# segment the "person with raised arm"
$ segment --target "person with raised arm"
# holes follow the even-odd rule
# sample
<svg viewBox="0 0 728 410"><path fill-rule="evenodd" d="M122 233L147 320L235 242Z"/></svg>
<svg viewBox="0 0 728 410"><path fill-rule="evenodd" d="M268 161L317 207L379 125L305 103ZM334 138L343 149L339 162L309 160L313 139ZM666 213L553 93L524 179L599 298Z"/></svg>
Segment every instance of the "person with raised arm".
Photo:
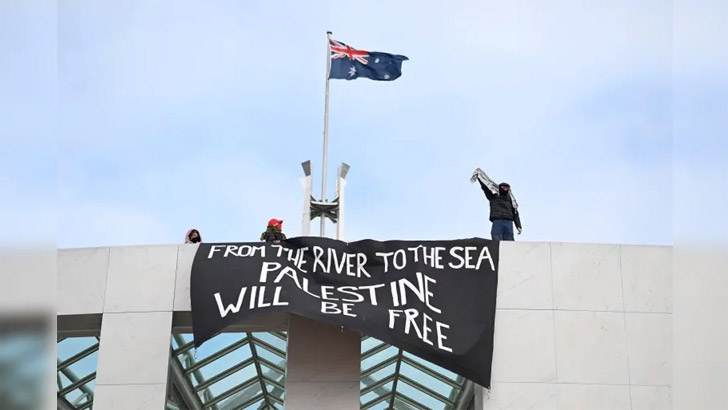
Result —
<svg viewBox="0 0 728 410"><path fill-rule="evenodd" d="M478 167L474 172L471 178L471 182L479 182L480 186L489 202L490 206L490 214L489 218L492 223L491 234L491 238L494 240L514 241L514 234L513 225L515 225L519 235L523 232L517 202L509 184L505 182L497 184L483 171Z"/></svg>

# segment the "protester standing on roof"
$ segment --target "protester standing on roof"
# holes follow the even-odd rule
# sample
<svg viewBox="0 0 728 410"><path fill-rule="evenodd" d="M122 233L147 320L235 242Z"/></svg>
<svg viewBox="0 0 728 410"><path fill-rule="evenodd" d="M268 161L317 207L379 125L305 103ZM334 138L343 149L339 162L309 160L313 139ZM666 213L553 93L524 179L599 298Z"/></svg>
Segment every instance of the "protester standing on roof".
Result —
<svg viewBox="0 0 728 410"><path fill-rule="evenodd" d="M188 230L188 231L185 237L185 242L186 244L193 243L198 243L202 242L202 239L200 234L198 230L193 228L193 229Z"/></svg>
<svg viewBox="0 0 728 410"><path fill-rule="evenodd" d="M263 241L276 244L280 244L282 240L285 240L286 238L282 231L282 225L283 221L276 219L272 219L268 221L267 229L260 235L260 240Z"/></svg>
<svg viewBox="0 0 728 410"><path fill-rule="evenodd" d="M478 167L474 172L471 178L471 182L478 181L490 205L490 216L489 218L492 223L491 236L492 240L501 240L514 241L513 225L515 224L519 235L522 233L522 228L518 208L518 204L508 183L504 182L497 184L484 172Z"/></svg>

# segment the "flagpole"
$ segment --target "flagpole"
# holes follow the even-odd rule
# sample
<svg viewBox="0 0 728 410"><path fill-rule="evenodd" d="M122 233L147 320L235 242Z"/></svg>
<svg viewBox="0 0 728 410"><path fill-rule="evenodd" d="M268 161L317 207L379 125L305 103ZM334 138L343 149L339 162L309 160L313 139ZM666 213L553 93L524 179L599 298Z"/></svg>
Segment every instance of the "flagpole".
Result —
<svg viewBox="0 0 728 410"><path fill-rule="evenodd" d="M332 32L327 30L327 49L326 53L327 61L326 77L325 96L324 132L323 133L323 149L322 178L321 201L326 203L326 189L327 167L328 134L328 123L329 101L329 80L331 65L330 40ZM322 213L320 224L320 236L325 237L325 217Z"/></svg>

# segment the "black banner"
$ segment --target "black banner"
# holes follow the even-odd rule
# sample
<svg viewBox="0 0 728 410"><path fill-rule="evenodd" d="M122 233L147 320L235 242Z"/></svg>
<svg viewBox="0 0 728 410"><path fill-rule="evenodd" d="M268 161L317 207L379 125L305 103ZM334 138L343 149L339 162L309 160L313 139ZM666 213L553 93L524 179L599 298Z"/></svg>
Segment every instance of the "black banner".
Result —
<svg viewBox="0 0 728 410"><path fill-rule="evenodd" d="M289 239L280 245L257 243L200 244L192 266L191 293L194 338L197 347L231 324L247 318L278 312L289 312L372 336L454 372L486 387L490 387L499 249L498 242L478 238L448 241L393 241L381 242L370 240L347 243L326 238L301 237Z"/></svg>

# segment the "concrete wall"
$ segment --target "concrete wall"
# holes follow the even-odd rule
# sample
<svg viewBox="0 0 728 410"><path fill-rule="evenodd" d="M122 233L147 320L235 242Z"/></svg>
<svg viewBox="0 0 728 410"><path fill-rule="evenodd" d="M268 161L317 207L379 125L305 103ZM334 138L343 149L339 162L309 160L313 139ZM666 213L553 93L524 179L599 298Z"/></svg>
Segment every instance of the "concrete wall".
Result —
<svg viewBox="0 0 728 410"><path fill-rule="evenodd" d="M360 409L361 349L361 335L355 332L343 331L338 327L318 322L299 316L291 315L288 334L287 368L285 390L285 410L356 410Z"/></svg>
<svg viewBox="0 0 728 410"><path fill-rule="evenodd" d="M59 335L70 335L100 333L100 343L94 403L94 410L135 410L164 409L166 398L171 336L174 317L178 330L190 331L189 311L190 307L189 289L191 265L197 245L166 245L162 246L141 246L58 250L57 265ZM247 331L286 329L287 317L276 316L263 320L240 324ZM100 329L93 329L94 324L100 324Z"/></svg>
<svg viewBox="0 0 728 410"><path fill-rule="evenodd" d="M57 257L58 284L57 313L62 327L58 330L73 335L76 328L84 329L82 333L88 333L89 316L119 313L132 313L169 312L174 314L175 331L191 331L190 273L197 245L160 245L156 246L141 246L68 249L58 250ZM279 315L259 320L246 322L234 327L248 331L271 330L285 330L287 326L287 315Z"/></svg>
<svg viewBox="0 0 728 410"><path fill-rule="evenodd" d="M476 389L476 409L591 409L667 409L671 408L672 364L672 249L667 247L548 243L504 242L501 246L500 273L496 321L492 392ZM58 300L59 332L71 332L75 326L88 327L89 317L102 315L95 409L162 409L164 403L172 326L184 322L189 310L189 274L196 245L172 245L58 250ZM286 327L286 318L240 325L249 330ZM304 386L306 381L300 377L294 380Z"/></svg>
<svg viewBox="0 0 728 410"><path fill-rule="evenodd" d="M167 245L163 246L142 246L58 250L58 315L67 315L101 313L180 311L190 310L189 289L189 274L196 249L195 245Z"/></svg>
<svg viewBox="0 0 728 410"><path fill-rule="evenodd" d="M112 409L164 409L166 396L171 331L179 246L148 246L65 250L58 252L58 315L102 314L100 334L100 344L94 402L94 408L101 410Z"/></svg>
<svg viewBox="0 0 728 410"><path fill-rule="evenodd" d="M477 388L476 409L599 410L671 409L672 363L672 249L667 247L549 243L505 243L501 245L500 269L491 393Z"/></svg>

